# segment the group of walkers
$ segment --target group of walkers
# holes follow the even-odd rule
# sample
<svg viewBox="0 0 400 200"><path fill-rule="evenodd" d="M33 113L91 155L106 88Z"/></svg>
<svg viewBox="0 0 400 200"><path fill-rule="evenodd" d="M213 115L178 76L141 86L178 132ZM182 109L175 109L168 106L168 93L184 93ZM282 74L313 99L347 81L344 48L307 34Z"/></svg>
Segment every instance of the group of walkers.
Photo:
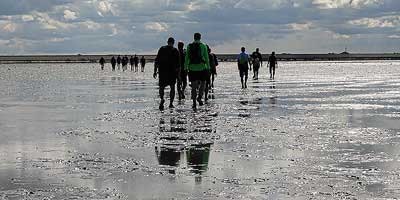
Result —
<svg viewBox="0 0 400 200"><path fill-rule="evenodd" d="M159 83L159 93L161 101L158 109L163 110L165 101L164 98L164 90L168 85L170 88L170 98L169 109L174 107L173 103L175 96L175 84L177 83L179 100L185 99L185 95L184 95L187 84L187 78L189 78L191 89L192 109L197 110L197 105L202 106L203 104L203 94L204 96L204 102L208 102L208 94L214 86L214 78L217 74L215 69L218 64L217 57L212 53L208 45L201 42L201 33L195 33L193 42L189 44L185 51L183 42L178 42L178 49L174 48L175 39L171 37L167 40L167 45L160 48L155 59L154 72L153 76L156 78L158 73Z"/></svg>
<svg viewBox="0 0 400 200"><path fill-rule="evenodd" d="M177 84L178 96L179 100L185 99L185 91L187 84L187 78L189 78L191 89L192 108L196 110L198 105L203 106L203 94L204 96L204 102L207 103L209 90L214 88L214 79L217 75L216 68L218 65L218 61L216 55L212 53L210 47L202 42L201 42L201 33L195 33L193 42L187 45L186 50L184 48L184 42L178 42L178 49L174 48L175 39L171 37L167 40L167 45L160 48L155 59L153 78L159 78L159 95L161 100L159 107L160 111L164 109L164 90L168 85L170 88L170 97L169 108L174 108L173 104L175 97L175 84ZM237 61L240 76L243 89L247 87L248 71L251 70L251 66L253 66L254 71L253 79L258 81L258 76L259 70L262 65L263 59L261 54L258 48L249 56L243 46L241 52L238 56ZM268 60L268 64L270 71L270 79L275 79L275 68L277 64L277 60L274 52L273 51Z"/></svg>
<svg viewBox="0 0 400 200"><path fill-rule="evenodd" d="M239 54L237 59L238 67L239 72L241 80L242 88L247 88L248 73L249 69L251 72L251 67L253 64L253 74L254 72L253 78L254 80L258 80L258 76L260 67L262 66L263 62L262 54L259 52L259 48L249 56L246 52L245 47L241 47L241 53ZM277 59L275 55L275 52L272 52L268 59L268 64L270 75L270 79L275 79L275 71L277 63Z"/></svg>
<svg viewBox="0 0 400 200"><path fill-rule="evenodd" d="M174 108L173 104L175 97L175 85L177 85L178 99L180 100L185 99L185 91L188 84L188 78L190 83L191 91L192 108L196 110L197 106L201 106L208 102L208 96L214 87L214 81L217 74L216 68L218 65L217 55L213 54L210 47L201 41L201 33L195 33L193 42L187 45L186 50L183 42L179 41L177 50L174 46L176 40L172 37L168 38L167 45L161 47L158 52L154 62L154 70L153 77L159 79L159 92L160 100L159 109L163 111L165 102L164 97L164 91L166 87L170 86L170 97L169 108ZM238 69L241 81L242 89L247 88L248 72L251 71L253 65L253 79L258 81L259 71L263 64L262 56L258 48L249 57L244 46L237 58ZM115 71L116 65L119 71L122 63L122 71L127 70L127 65L130 64L131 70L137 72L139 63L141 64L141 71L144 72L146 61L143 55L140 61L136 55L129 58L126 56L114 58L114 55L111 59L112 70ZM268 57L268 63L270 75L270 79L275 79L275 70L277 63L277 59L274 52ZM101 68L103 71L105 60L103 57L100 60ZM204 103L203 101L204 94Z"/></svg>
<svg viewBox="0 0 400 200"><path fill-rule="evenodd" d="M121 58L120 54L116 59L114 55L110 60L111 66L112 67L112 71L115 71L117 66L118 70L122 69L124 71L128 70L128 64L130 64L131 70L132 71L138 72L139 64L140 62L141 68L141 72L144 72L146 63L146 60L144 56L143 56L139 59L137 55L131 56L129 59L128 56L122 56ZM104 70L104 66L106 62L104 58L102 57L101 57L99 62L101 66L101 70Z"/></svg>

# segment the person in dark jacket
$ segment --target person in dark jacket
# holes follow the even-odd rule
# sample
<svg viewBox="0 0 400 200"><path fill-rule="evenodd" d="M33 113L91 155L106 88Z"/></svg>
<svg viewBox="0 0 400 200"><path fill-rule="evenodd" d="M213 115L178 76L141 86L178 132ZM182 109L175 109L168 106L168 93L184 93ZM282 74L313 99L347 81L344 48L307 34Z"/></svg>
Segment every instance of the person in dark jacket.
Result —
<svg viewBox="0 0 400 200"><path fill-rule="evenodd" d="M138 72L138 69L139 59L135 53L134 59L135 71L136 72Z"/></svg>
<svg viewBox="0 0 400 200"><path fill-rule="evenodd" d="M112 67L112 71L115 71L116 62L117 62L114 56L111 58L111 62L110 60Z"/></svg>
<svg viewBox="0 0 400 200"><path fill-rule="evenodd" d="M256 48L256 51L252 53L251 58L252 63L253 67L253 74L254 72L253 78L254 80L258 80L259 68L262 67L263 60L262 55L259 51L259 48Z"/></svg>
<svg viewBox="0 0 400 200"><path fill-rule="evenodd" d="M273 51L268 60L268 62L270 75L270 79L274 80L275 74L275 70L277 63L277 59L275 55L275 51L274 53Z"/></svg>
<svg viewBox="0 0 400 200"><path fill-rule="evenodd" d="M168 39L167 45L160 48L158 52L155 60L154 71L153 77L156 78L158 72L159 80L159 93L161 101L160 102L159 109L162 110L164 109L164 91L165 87L170 86L170 101L169 108L174 108L173 103L175 96L175 88L176 80L179 75L180 64L179 63L179 54L178 49L174 48L174 44L175 40L172 37Z"/></svg>
<svg viewBox="0 0 400 200"><path fill-rule="evenodd" d="M117 57L117 62L118 70L120 70L120 68L122 60L120 56Z"/></svg>
<svg viewBox="0 0 400 200"><path fill-rule="evenodd" d="M141 68L141 72L144 72L146 61L145 57L143 55L140 60Z"/></svg>
<svg viewBox="0 0 400 200"><path fill-rule="evenodd" d="M99 61L99 62L101 66L101 70L105 70L104 69L105 60L102 56Z"/></svg>
<svg viewBox="0 0 400 200"><path fill-rule="evenodd" d="M184 68L185 60L185 54L184 43L182 42L178 42L178 48L180 60L180 79L178 76L178 82L177 86L178 92L179 100L185 99L185 90L187 86L187 73Z"/></svg>
<svg viewBox="0 0 400 200"><path fill-rule="evenodd" d="M208 95L211 88L213 88L214 77L214 73L216 76L216 67L218 64L217 57L211 51L210 47L207 45L209 56L209 61L210 69L208 73L208 76L206 81L205 94L205 102L209 101L208 100Z"/></svg>

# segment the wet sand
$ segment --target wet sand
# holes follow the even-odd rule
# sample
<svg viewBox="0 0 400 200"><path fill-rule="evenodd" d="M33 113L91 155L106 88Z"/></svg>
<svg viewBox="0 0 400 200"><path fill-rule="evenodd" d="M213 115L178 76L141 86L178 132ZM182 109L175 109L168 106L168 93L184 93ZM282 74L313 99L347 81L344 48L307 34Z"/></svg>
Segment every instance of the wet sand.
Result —
<svg viewBox="0 0 400 200"><path fill-rule="evenodd" d="M241 90L237 69L234 63L221 63L210 103L193 112L189 101L176 104L176 109L158 112L157 81L152 78L152 65L148 64L146 73L123 72L111 72L109 65L103 72L97 64L64 64L0 65L0 199L239 199L394 199L400 196L399 157L400 153L400 61L370 61L366 62L286 62L279 65L275 82L267 79L266 68L261 68L259 81L250 80L246 90ZM190 96L188 88L185 95Z"/></svg>

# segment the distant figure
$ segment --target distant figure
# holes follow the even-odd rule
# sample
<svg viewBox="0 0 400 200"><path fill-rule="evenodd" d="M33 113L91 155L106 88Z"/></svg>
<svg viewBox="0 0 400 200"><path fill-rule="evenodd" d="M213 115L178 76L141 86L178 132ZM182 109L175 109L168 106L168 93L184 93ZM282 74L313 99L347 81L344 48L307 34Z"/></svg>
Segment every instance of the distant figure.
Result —
<svg viewBox="0 0 400 200"><path fill-rule="evenodd" d="M141 72L144 72L146 61L145 57L143 55L140 60L141 68Z"/></svg>
<svg viewBox="0 0 400 200"><path fill-rule="evenodd" d="M186 71L184 66L185 64L185 55L186 53L184 47L184 43L182 42L178 42L178 48L180 60L180 77L178 77L178 83L177 87L178 91L178 96L179 100L185 99L185 91L187 84L187 71Z"/></svg>
<svg viewBox="0 0 400 200"><path fill-rule="evenodd" d="M209 55L209 60L210 70L208 72L208 76L206 81L205 94L205 100L206 104L208 100L208 95L210 90L212 87L211 77L213 76L213 71L216 71L216 65L218 65L215 54L211 53L211 50L207 44L207 47ZM216 72L215 73L216 75Z"/></svg>
<svg viewBox="0 0 400 200"><path fill-rule="evenodd" d="M127 56L124 56L122 59L122 67L123 71L127 70L127 67L129 60Z"/></svg>
<svg viewBox="0 0 400 200"><path fill-rule="evenodd" d="M99 62L101 66L101 70L105 70L104 69L105 60L102 56L99 61Z"/></svg>
<svg viewBox="0 0 400 200"><path fill-rule="evenodd" d="M202 99L208 74L209 69L210 71L208 51L206 45L201 42L201 33L194 33L194 42L187 46L187 51L185 57L185 70L187 70L189 74L189 80L191 83L192 90L191 91L191 97L193 101L193 106L192 104L193 111L197 109L196 103L196 99L200 106L204 105L203 104Z"/></svg>
<svg viewBox="0 0 400 200"><path fill-rule="evenodd" d="M120 70L121 62L122 60L120 56L117 57L117 62L118 70Z"/></svg>
<svg viewBox="0 0 400 200"><path fill-rule="evenodd" d="M217 75L216 67L219 65L217 57L214 53L211 52L211 48L210 51L209 56L210 62L210 66L211 70L210 68L211 74L211 88L214 88L214 80Z"/></svg>
<svg viewBox="0 0 400 200"><path fill-rule="evenodd" d="M153 78L157 78L157 71L159 75L159 93L161 101L159 107L160 111L164 109L164 91L165 87L170 86L170 101L169 108L174 108L173 103L175 96L175 85L176 81L179 71L179 54L178 49L174 48L174 44L175 40L172 37L168 39L167 45L160 48L155 59L154 70Z"/></svg>
<svg viewBox="0 0 400 200"><path fill-rule="evenodd" d="M129 62L131 67L131 71L134 71L134 59L132 55L129 60Z"/></svg>
<svg viewBox="0 0 400 200"><path fill-rule="evenodd" d="M273 51L268 60L268 62L270 75L270 79L274 80L275 74L275 70L277 63L277 59L275 55L275 51L274 53Z"/></svg>
<svg viewBox="0 0 400 200"><path fill-rule="evenodd" d="M134 59L135 71L136 73L138 70L139 59L135 53Z"/></svg>
<svg viewBox="0 0 400 200"><path fill-rule="evenodd" d="M116 64L117 62L114 56L111 58L111 62L110 60L112 67L112 71L115 71Z"/></svg>
<svg viewBox="0 0 400 200"><path fill-rule="evenodd" d="M262 55L259 51L259 48L256 48L256 51L252 53L251 58L253 66L253 74L254 72L253 78L254 80L258 80L259 69L262 65L263 61Z"/></svg>
<svg viewBox="0 0 400 200"><path fill-rule="evenodd" d="M245 47L243 47L241 48L241 52L239 55L237 60L240 77L241 79L242 89L247 88L248 73L249 67L249 57L247 53L245 53ZM244 78L246 79L243 79Z"/></svg>

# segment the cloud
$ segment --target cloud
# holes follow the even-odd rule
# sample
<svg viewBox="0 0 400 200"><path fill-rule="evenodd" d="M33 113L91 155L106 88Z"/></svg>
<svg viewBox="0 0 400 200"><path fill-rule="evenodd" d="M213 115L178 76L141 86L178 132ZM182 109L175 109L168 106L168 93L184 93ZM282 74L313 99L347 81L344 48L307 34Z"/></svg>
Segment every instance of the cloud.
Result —
<svg viewBox="0 0 400 200"><path fill-rule="evenodd" d="M319 8L328 9L344 8L346 7L351 8L355 8L359 9L365 7L373 6L377 6L383 4L384 2L384 0L314 0L313 3L314 4L318 6Z"/></svg>
<svg viewBox="0 0 400 200"><path fill-rule="evenodd" d="M400 15L396 15L398 16L386 16L375 18L365 18L354 20L349 21L350 24L360 26L365 26L369 28L391 28L400 26Z"/></svg>
<svg viewBox="0 0 400 200"><path fill-rule="evenodd" d="M372 51L370 46L363 43L378 45L374 51L379 50L392 52L400 46L400 42L396 37L400 32L399 28L400 0L86 0L82 1L74 0L1 0L0 5L0 40L5 42L0 43L0 53L27 53L38 52L49 53L56 52L60 53L131 52L155 52L166 40L170 35L187 43L191 41L194 32L201 32L206 43L215 47L216 52L237 52L237 46L259 47L265 50L275 49L289 52L293 51L302 52L329 52L335 50L342 50L345 45L359 51Z"/></svg>
<svg viewBox="0 0 400 200"><path fill-rule="evenodd" d="M77 15L76 12L74 12L70 10L65 10L64 13L64 18L67 20L73 20L77 19Z"/></svg>
<svg viewBox="0 0 400 200"><path fill-rule="evenodd" d="M153 31L162 32L168 31L168 25L166 23L158 22L150 22L145 24L145 29L149 31Z"/></svg>

